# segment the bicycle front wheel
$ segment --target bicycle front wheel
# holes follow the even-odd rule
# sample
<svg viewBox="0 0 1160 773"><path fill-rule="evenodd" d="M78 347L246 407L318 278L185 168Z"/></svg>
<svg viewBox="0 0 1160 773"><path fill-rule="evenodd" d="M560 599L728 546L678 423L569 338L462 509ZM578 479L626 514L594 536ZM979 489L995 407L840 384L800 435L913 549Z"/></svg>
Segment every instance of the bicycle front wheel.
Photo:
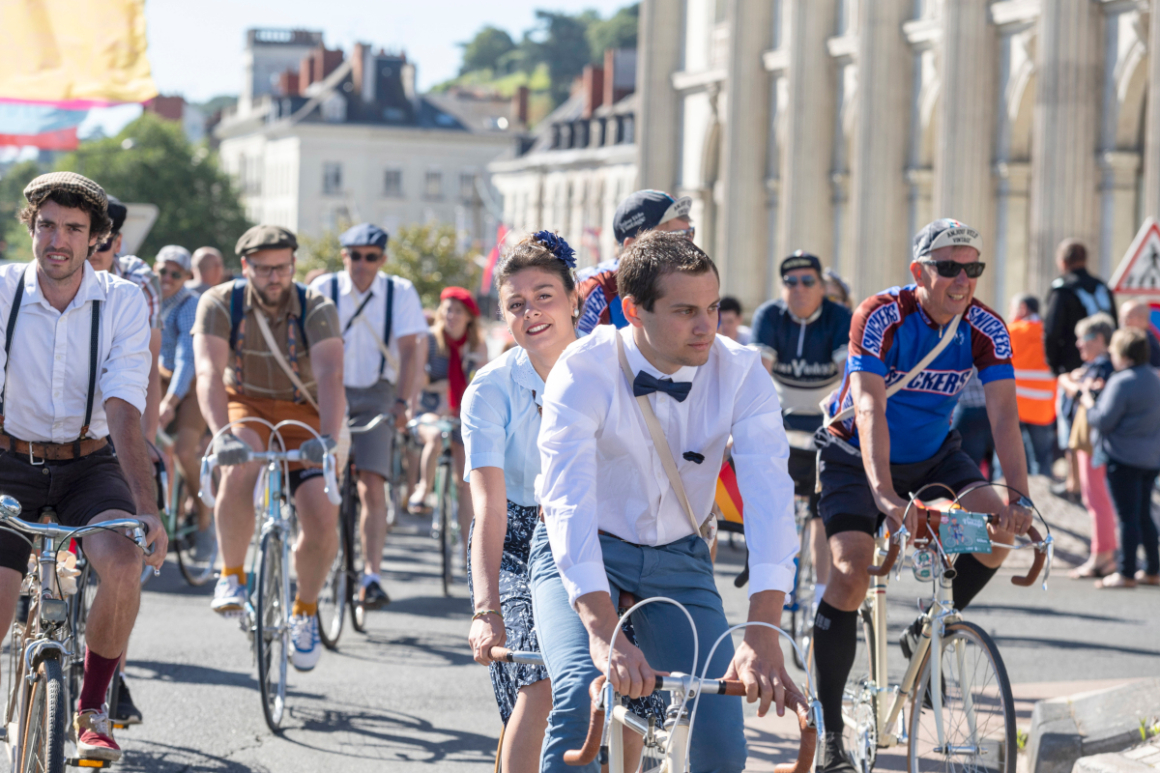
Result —
<svg viewBox="0 0 1160 773"><path fill-rule="evenodd" d="M327 577L326 582L318 599L317 615L319 627L320 640L327 649L335 650L342 632L349 593L349 583L347 571L347 543L342 511L340 511L338 521L338 548Z"/></svg>
<svg viewBox="0 0 1160 773"><path fill-rule="evenodd" d="M452 517L450 492L451 478L451 467L449 458L446 464L441 460L437 469L436 484L440 547L442 563L442 581L443 593L446 598L450 596L450 589L453 583L453 556L455 545L451 522Z"/></svg>
<svg viewBox="0 0 1160 773"><path fill-rule="evenodd" d="M856 644L856 657L842 695L843 735L844 746L856 770L860 773L870 773L875 764L878 745L877 718L878 689L873 680L875 635L868 607L864 606L858 611L862 629Z"/></svg>
<svg viewBox="0 0 1160 773"><path fill-rule="evenodd" d="M46 657L39 663L29 694L25 727L20 751L21 771L25 773L63 773L65 766L65 756L64 752L66 707L64 678L60 661L54 657Z"/></svg>
<svg viewBox="0 0 1160 773"><path fill-rule="evenodd" d="M909 770L913 773L925 772L966 773L1014 773L1016 768L1016 735L1014 703L1008 676L996 645L983 628L968 622L948 623L942 641L940 664L942 692L941 739L935 716L931 686L933 662L928 651L913 692L909 736Z"/></svg>
<svg viewBox="0 0 1160 773"><path fill-rule="evenodd" d="M359 602L358 594L364 562L359 533L359 520L361 508L355 477L357 473L353 462L348 465L343 485L343 502L340 516L341 536L345 553L346 589L347 606L350 610L352 626L358 632L365 634L366 610Z"/></svg>
<svg viewBox="0 0 1160 773"><path fill-rule="evenodd" d="M261 541L257 607L255 611L258 676L265 720L271 730L277 734L284 715L290 634L289 619L289 586L284 559L284 545L277 532L271 531L263 536Z"/></svg>
<svg viewBox="0 0 1160 773"><path fill-rule="evenodd" d="M803 519L799 535L800 546L794 591L794 601L791 614L791 626L792 634L802 653L809 653L814 623L814 616L816 575L810 547L811 528L820 528L820 520L815 526L810 519L808 508L803 514L800 510L806 507L802 504L799 508L799 517ZM793 652L793 659L796 665L804 671L808 668L796 649Z"/></svg>

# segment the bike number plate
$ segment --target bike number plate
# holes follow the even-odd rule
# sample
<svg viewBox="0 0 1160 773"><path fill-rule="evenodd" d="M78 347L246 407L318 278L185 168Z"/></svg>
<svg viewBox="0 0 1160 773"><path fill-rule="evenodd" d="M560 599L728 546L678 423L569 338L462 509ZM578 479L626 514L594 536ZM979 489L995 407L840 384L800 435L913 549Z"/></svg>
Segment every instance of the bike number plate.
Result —
<svg viewBox="0 0 1160 773"><path fill-rule="evenodd" d="M950 511L945 513L939 526L939 536L945 554L978 553L991 553L991 543L984 518L977 514L960 511Z"/></svg>

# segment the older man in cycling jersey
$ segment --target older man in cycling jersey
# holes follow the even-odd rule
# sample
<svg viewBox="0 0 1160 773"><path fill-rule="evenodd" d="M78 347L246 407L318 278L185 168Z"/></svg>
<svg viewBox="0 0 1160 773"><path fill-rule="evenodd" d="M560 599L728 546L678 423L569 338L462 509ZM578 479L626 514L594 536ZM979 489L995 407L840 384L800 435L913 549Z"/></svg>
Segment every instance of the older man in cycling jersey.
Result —
<svg viewBox="0 0 1160 773"><path fill-rule="evenodd" d="M949 429L950 414L975 367L984 386L989 418L1009 490L1003 499L990 487L967 493L960 502L971 511L999 514L999 524L990 530L995 541L1009 544L1013 534L1024 534L1032 522L1027 492L1027 466L1020 434L1009 334L1000 316L974 298L976 281L985 266L979 259L984 245L978 231L955 221L941 218L926 226L915 238L911 271L915 284L891 288L864 301L853 315L846 377L828 411L836 420L817 435L820 446L821 514L834 558L830 581L817 613L814 632L819 695L825 715L825 773L854 770L842 749L842 692L855 656L857 611L869 587L867 568L873 563L874 535L884 519L891 533L900 530L907 505L906 494L937 481L959 492L986 479L962 450L958 433ZM954 606L961 610L983 589L1008 553L998 547L988 554L962 554L956 562L952 590ZM944 335L954 337L919 373L916 368ZM903 634L901 645L907 658L916 644L914 625ZM888 399L886 389L902 379L907 384ZM905 525L913 534L916 516L912 508Z"/></svg>

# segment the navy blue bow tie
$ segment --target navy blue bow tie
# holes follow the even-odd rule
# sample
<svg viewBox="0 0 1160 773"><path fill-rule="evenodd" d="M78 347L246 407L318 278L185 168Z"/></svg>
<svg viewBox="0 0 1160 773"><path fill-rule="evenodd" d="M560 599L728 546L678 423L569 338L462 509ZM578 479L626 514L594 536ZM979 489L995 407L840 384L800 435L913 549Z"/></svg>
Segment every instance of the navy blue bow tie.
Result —
<svg viewBox="0 0 1160 773"><path fill-rule="evenodd" d="M643 371L642 371L637 373L633 383L633 390L634 396L646 395L659 391L666 393L679 402L683 402L687 398L692 386L691 382L675 382L670 379L658 379Z"/></svg>

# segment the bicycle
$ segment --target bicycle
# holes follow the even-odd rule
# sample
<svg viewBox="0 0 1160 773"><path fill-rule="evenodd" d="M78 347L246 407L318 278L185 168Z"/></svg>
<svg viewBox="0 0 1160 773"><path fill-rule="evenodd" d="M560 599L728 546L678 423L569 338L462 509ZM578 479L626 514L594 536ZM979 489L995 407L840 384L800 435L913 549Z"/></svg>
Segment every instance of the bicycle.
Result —
<svg viewBox="0 0 1160 773"><path fill-rule="evenodd" d="M718 646L734 632L753 625L769 628L788 640L794 649L798 646L786 631L767 623L753 622L734 625L721 634L710 650L701 676L676 672L666 676L657 676L655 689L672 693L663 726L658 726L655 719L646 720L630 711L603 675L597 677L590 686L592 703L588 733L581 749L566 751L564 763L577 766L590 764L599 757L600 764L608 766L609 773L626 773L624 765L625 731L643 737L643 748L639 773L683 773L689 767L692 732L702 694L745 696L746 688L740 680L709 679L706 674ZM797 758L794 763L775 766L776 773L809 773L815 761L818 735L825 733L821 707L814 694L808 673L806 695L786 689L786 706L795 712L801 734ZM658 597L638 602L622 615L610 643L609 670L611 666L611 649L625 622L633 612L648 604L660 602L675 605L684 612L692 629L694 641L693 672L696 666L699 644L692 618L683 605L671 599Z"/></svg>
<svg viewBox="0 0 1160 773"><path fill-rule="evenodd" d="M248 635L255 653L264 718L271 731L277 734L285 714L290 641L291 582L289 574L291 545L296 523L295 507L287 486L282 485L289 478L288 464L303 461L300 450L286 450L279 431L282 427L293 426L305 428L317 438L322 438L315 430L302 422L287 420L274 425L257 417L245 417L231 422L220 429L213 439L242 423L255 422L268 427L271 432L268 447L282 449L250 453L250 461L261 461L265 463L255 488L256 508L265 514L254 538L256 544L246 582L250 595L240 616L241 627ZM209 507L214 507L215 499L211 489L213 469L218 465L216 455L209 454L202 458L200 498ZM324 456L323 469L326 495L333 505L341 504L334 468L336 463L332 452Z"/></svg>
<svg viewBox="0 0 1160 773"><path fill-rule="evenodd" d="M198 536L201 531L196 507L189 510L186 506L190 493L179 464L174 463L172 476L163 464L159 474L159 496L162 496L163 520L182 576L192 586L199 587L217 578L217 573L215 569L218 552L212 509L209 515L208 535L213 545L206 551L206 545L198 545ZM157 438L162 447L167 449L172 447L173 439L159 429Z"/></svg>
<svg viewBox="0 0 1160 773"><path fill-rule="evenodd" d="M450 589L453 583L453 563L455 547L462 535L458 519L458 488L455 484L453 470L452 438L460 423L458 419L448 417L432 421L417 419L408 422L407 427L412 433L420 425L436 427L441 434L442 448L438 461L434 485L436 504L432 518L431 536L439 541L442 563L442 583L444 597L451 597Z"/></svg>
<svg viewBox="0 0 1160 773"><path fill-rule="evenodd" d="M863 628L856 662L867 670L853 669L843 694L844 744L859 773L869 773L875 765L877 750L907 744L910 773L934 770L992 770L998 773L1014 773L1016 766L1016 734L1014 705L1009 679L995 641L979 626L966 621L947 598L955 570L943 543L952 540L949 555L967 551L955 546L952 529L973 520L979 528L998 519L995 515L972 513L958 508L959 495L937 482L923 487L910 497L907 514L912 506L920 516L911 564L915 578L934 586L921 620L922 632L900 684L891 687L887 680L886 591L890 571L904 554L910 537L905 527L891 536L880 530L876 543L871 585L859 613ZM1011 578L1014 585L1029 587L1043 570L1045 591L1054 551L1050 528L1045 538L1032 526L1023 545L1004 545L986 540L991 546L1035 550L1032 567L1026 576ZM918 498L930 487L945 487L954 497L949 510L938 510L920 504ZM903 710L908 697L911 702L909 724ZM901 576L902 564L897 564L896 579Z"/></svg>
<svg viewBox="0 0 1160 773"><path fill-rule="evenodd" d="M97 768L106 767L107 762L66 757L65 742L70 732L66 719L79 691L64 674L73 674L72 665L79 659L83 665L83 655L78 654L83 645L72 625L74 618L58 578L58 549L72 540L103 531L119 532L130 531L132 539L146 556L152 553L152 547L146 545L145 523L137 519L117 519L80 527L33 523L19 519L23 507L12 497L0 494L0 526L32 542L26 535L31 535L39 542L34 547L38 570L29 574L25 581L29 603L26 616L13 622L10 650L10 680L5 712L3 736L8 748L12 770L21 773L62 773L66 764Z"/></svg>

